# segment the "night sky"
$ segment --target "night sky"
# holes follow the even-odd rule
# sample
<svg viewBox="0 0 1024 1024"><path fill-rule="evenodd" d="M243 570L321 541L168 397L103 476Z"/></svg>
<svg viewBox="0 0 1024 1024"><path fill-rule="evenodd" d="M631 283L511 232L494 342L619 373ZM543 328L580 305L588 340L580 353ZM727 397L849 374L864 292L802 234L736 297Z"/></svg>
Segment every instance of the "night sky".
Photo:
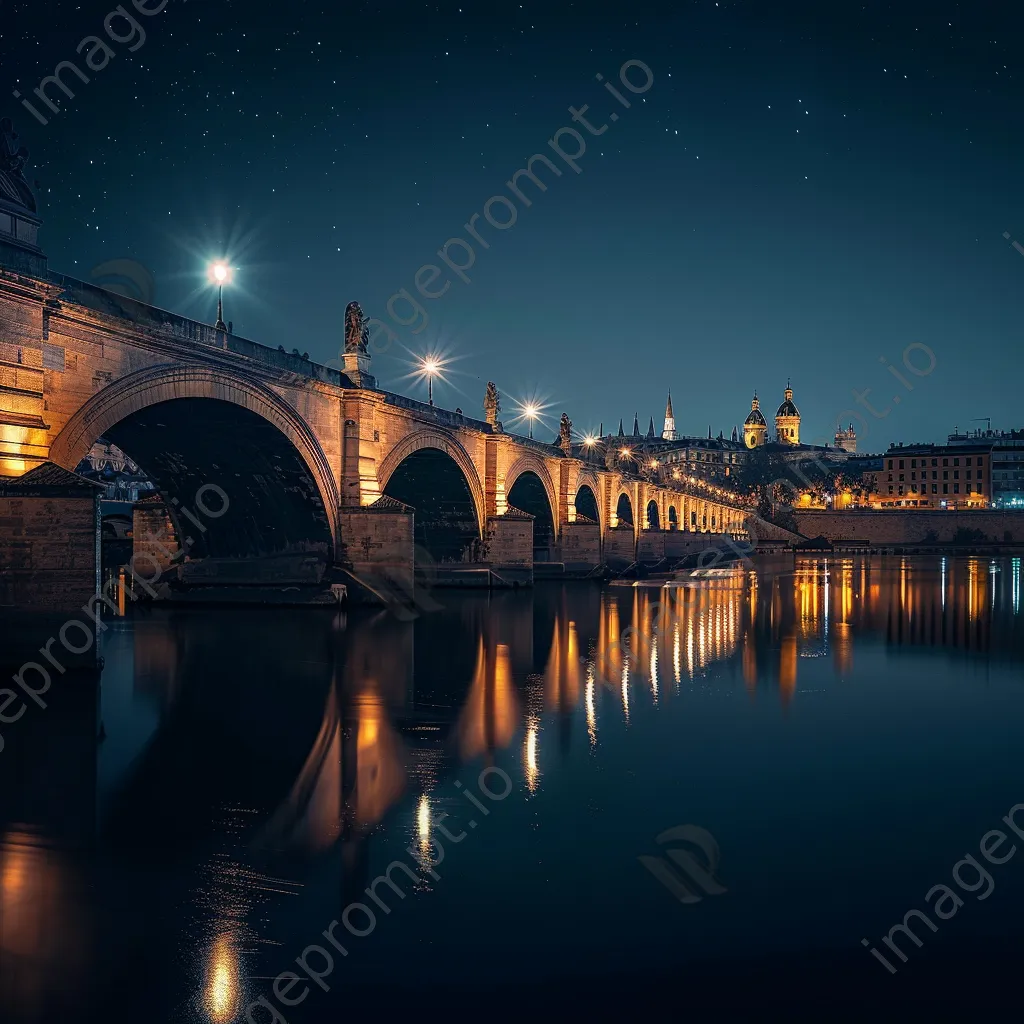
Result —
<svg viewBox="0 0 1024 1024"><path fill-rule="evenodd" d="M358 298L367 314L388 320L386 302L431 262L446 272L426 286L445 295L422 303L430 322L420 333L394 326L401 340L372 361L381 386L426 398L426 384L406 379L413 356L439 349L452 359L449 383L436 386L436 403L480 416L486 380L498 382L508 427L514 398L536 396L549 403L548 439L563 408L580 431L661 419L670 386L679 430L704 435L742 423L755 387L770 418L791 375L807 441L831 437L838 414L854 408L871 427L860 449L879 451L891 441L943 440L953 428L1020 427L1023 255L1011 243L1024 237L1024 35L1012 4L699 2L605 4L494 0L412 4L170 0L161 14L144 16L125 0L146 41L121 18L103 31L113 0L1 0L0 59L7 100L1 105L30 149L51 269L86 279L104 261L128 257L150 268L156 305L211 323L216 313L204 265L221 254L239 269L224 304L237 334L327 361L338 356L345 302ZM524 180L515 225L501 231L481 219L469 284L443 265L436 253L494 194L516 199L505 183L538 151L555 160L560 178L538 164L546 193ZM42 126L10 93L29 94L61 60L76 60L91 82L64 75L76 95ZM587 141L576 174L547 144L561 127L575 127ZM114 55L102 70L88 72L77 44L88 35L103 35ZM643 95L625 90L618 69L630 59L649 65L655 81ZM585 105L598 136L574 123L567 107ZM911 362L936 368L916 378L901 365L912 342ZM882 417L868 414L850 392L864 392ZM596 78L599 73L631 104L627 110ZM882 360L899 367L912 392L891 374ZM634 65L629 79L643 87L645 73Z"/></svg>

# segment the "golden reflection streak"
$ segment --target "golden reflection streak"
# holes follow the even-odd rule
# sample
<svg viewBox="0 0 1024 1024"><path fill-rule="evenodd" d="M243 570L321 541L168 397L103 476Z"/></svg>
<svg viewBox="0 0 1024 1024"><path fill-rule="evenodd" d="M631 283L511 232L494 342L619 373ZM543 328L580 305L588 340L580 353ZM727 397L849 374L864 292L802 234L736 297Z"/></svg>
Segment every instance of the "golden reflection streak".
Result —
<svg viewBox="0 0 1024 1024"><path fill-rule="evenodd" d="M527 730L524 752L525 778L530 792L534 793L539 785L540 773L537 755L537 748L539 727L536 720L531 720Z"/></svg>
<svg viewBox="0 0 1024 1024"><path fill-rule="evenodd" d="M215 940L209 954L207 963L208 979L205 994L205 1005L211 1021L215 1024L227 1024L235 1019L240 1000L239 972L239 963L237 951L230 935L220 935Z"/></svg>
<svg viewBox="0 0 1024 1024"><path fill-rule="evenodd" d="M429 858L431 851L431 841L430 837L431 827L431 814L429 797L425 794L420 795L417 810L417 829L419 845L423 857Z"/></svg>
<svg viewBox="0 0 1024 1024"><path fill-rule="evenodd" d="M592 748L597 745L597 726L595 700L595 669L593 664L588 664L585 695L586 717L588 734Z"/></svg>

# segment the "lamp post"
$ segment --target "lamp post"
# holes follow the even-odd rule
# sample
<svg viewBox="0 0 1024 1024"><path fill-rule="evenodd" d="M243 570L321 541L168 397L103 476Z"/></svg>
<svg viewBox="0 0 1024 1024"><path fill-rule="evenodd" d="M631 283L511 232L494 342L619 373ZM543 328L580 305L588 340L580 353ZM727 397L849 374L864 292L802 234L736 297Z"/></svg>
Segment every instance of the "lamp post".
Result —
<svg viewBox="0 0 1024 1024"><path fill-rule="evenodd" d="M422 372L426 375L428 382L428 404L433 407L432 388L433 377L439 374L440 366L437 360L432 357L425 357L421 362L421 366Z"/></svg>
<svg viewBox="0 0 1024 1024"><path fill-rule="evenodd" d="M216 330L226 332L227 328L223 318L223 285L230 281L231 272L227 264L222 261L217 261L209 266L208 275L211 281L218 286L218 299L217 320L215 326Z"/></svg>
<svg viewBox="0 0 1024 1024"><path fill-rule="evenodd" d="M539 414L539 408L535 405L531 403L524 406L523 413L529 422L529 438L533 440L533 429L534 421Z"/></svg>

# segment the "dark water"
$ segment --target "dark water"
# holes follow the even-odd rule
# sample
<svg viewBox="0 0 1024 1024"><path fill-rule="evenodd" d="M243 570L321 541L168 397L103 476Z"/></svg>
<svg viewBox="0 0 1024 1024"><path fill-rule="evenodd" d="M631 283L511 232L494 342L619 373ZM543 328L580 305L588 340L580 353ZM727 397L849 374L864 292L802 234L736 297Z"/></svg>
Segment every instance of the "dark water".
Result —
<svg viewBox="0 0 1024 1024"><path fill-rule="evenodd" d="M1019 559L792 559L686 588L546 584L519 594L436 593L442 608L409 622L372 612L162 610L110 623L101 682L64 678L50 706L5 727L0 766L0 1012L4 1021L238 1021L336 1021L349 1012L398 1012L412 1019L603 1016L654 1008L672 1016L746 1008L762 1016L841 1017L927 1009L933 1017L1019 1003L1018 964L1024 945L1024 852L996 866L978 851L990 829L1009 835L995 857L1024 842L1001 818L1024 799L1024 630ZM913 907L928 912L937 931L912 918L921 946L897 932L904 963L881 940ZM944 921L924 897L937 884L949 885L962 904ZM697 845L658 835L685 824L699 827ZM952 871L967 853L990 874L991 888L969 864ZM395 890L369 885L392 864ZM896 975L871 955L861 938L888 956ZM304 955L326 992L294 963ZM681 867L664 855L679 847Z"/></svg>

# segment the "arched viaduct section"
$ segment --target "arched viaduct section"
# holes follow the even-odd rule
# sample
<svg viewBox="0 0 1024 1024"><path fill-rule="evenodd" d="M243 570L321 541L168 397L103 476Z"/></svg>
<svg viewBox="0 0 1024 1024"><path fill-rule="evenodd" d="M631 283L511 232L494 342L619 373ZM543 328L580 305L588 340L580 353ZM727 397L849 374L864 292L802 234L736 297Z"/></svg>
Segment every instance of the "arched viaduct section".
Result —
<svg viewBox="0 0 1024 1024"><path fill-rule="evenodd" d="M369 374L369 355L347 352L342 371L320 366L295 352L288 354L63 277L38 278L0 268L0 320L12 326L0 340L0 476L19 477L50 462L73 472L98 439L116 443L158 487L178 544L190 533L180 507L193 505L191 490L215 484L231 499L231 510L213 527L197 531L187 561L220 566L206 582L225 582L238 565L265 566L243 581L318 582L336 566L384 580L384 588L411 585L413 568L431 562L433 572L489 568L507 580L532 579L534 560L546 559L582 567L607 561L658 561L679 550L680 538L702 533L743 533L744 511L659 480L642 478L576 458L559 447L506 433L489 422L381 391ZM533 546L542 529L544 552Z"/></svg>

